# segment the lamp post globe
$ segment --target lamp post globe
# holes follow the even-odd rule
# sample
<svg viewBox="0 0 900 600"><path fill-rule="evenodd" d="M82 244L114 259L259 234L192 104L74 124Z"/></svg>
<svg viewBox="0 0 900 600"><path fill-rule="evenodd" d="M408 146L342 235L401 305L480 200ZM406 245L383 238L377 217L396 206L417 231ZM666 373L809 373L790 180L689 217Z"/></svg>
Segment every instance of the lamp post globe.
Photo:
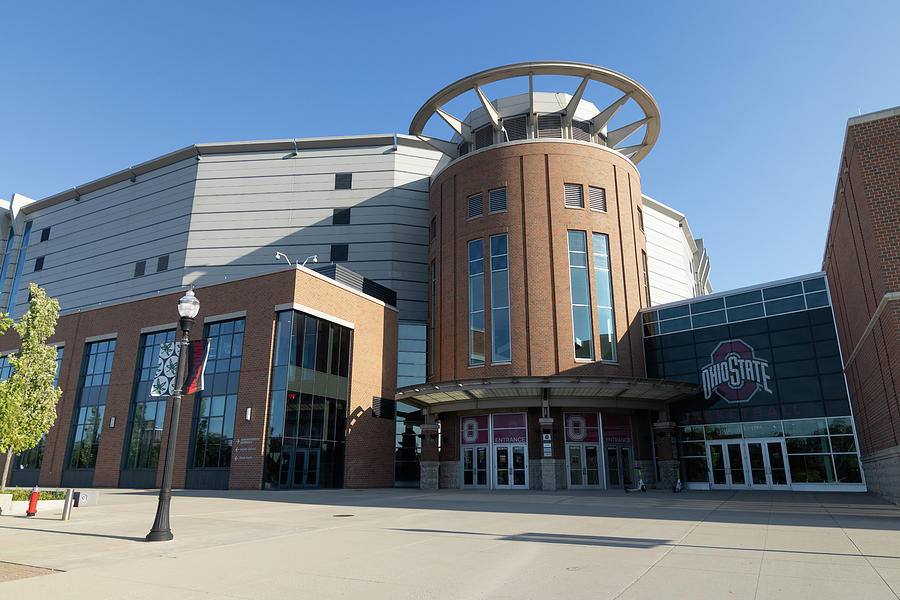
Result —
<svg viewBox="0 0 900 600"><path fill-rule="evenodd" d="M171 499L171 486L178 426L180 418L181 401L187 356L189 351L190 333L195 318L199 312L200 303L191 288L178 302L177 306L182 334L180 345L179 356L175 376L175 384L172 396L172 408L162 481L155 520L151 530L146 537L146 541L168 541L174 538L169 523L169 518Z"/></svg>

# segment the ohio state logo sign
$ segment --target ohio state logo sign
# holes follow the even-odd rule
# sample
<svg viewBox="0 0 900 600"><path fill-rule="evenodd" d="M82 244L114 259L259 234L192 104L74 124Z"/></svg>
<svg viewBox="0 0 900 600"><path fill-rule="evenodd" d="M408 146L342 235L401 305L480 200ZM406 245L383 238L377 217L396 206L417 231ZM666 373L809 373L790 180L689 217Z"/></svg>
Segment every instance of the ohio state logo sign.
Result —
<svg viewBox="0 0 900 600"><path fill-rule="evenodd" d="M729 403L747 403L759 389L772 393L770 388L769 361L755 357L755 350L741 339L722 341L711 354L711 363L701 369L701 375L704 397L709 400L714 392Z"/></svg>

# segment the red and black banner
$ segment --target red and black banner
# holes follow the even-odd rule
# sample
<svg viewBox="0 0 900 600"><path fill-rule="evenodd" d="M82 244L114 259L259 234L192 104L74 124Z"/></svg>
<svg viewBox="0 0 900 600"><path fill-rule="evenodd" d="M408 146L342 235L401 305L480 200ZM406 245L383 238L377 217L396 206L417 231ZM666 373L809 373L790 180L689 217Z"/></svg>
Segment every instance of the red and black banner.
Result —
<svg viewBox="0 0 900 600"><path fill-rule="evenodd" d="M191 394L204 389L204 375L209 352L209 342L206 338L189 342L188 351L186 373L183 389L183 394Z"/></svg>

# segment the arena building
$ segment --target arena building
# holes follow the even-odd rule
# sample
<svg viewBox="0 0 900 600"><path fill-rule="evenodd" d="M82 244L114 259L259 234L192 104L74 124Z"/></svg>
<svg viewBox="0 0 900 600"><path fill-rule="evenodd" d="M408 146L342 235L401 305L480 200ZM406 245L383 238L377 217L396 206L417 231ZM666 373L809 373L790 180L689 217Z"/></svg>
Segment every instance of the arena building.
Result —
<svg viewBox="0 0 900 600"><path fill-rule="evenodd" d="M580 63L532 62L494 68L461 79L432 96L414 116L408 133L194 145L35 202L16 193L7 204L0 301L15 317L27 309L27 282L36 282L61 302L62 314L54 342L60 349L60 417L42 445L18 457L13 484L151 487L160 481L169 402L149 395L156 346L175 337L175 299L191 285L201 302L198 328L212 343L207 389L184 402L176 456L175 486L210 488L409 486L514 489L611 488L636 485L636 467L647 485L669 485L687 465L691 484L702 484L697 454L679 461L678 449L696 451L690 427L720 425L720 421L684 422L704 392L700 373L670 368L667 351L657 361L655 343L668 344L664 328L648 337L653 308L691 312L693 298L711 293L709 257L680 212L642 194L638 164L652 149L660 130L660 111L650 94L636 82L611 70ZM840 436L841 457L829 450L834 477L821 479L822 489L851 489L849 434L829 419L814 436ZM734 450L705 429L707 486L717 486L723 467L730 473L727 485L738 486ZM747 485L758 486L755 445L740 446ZM804 317L818 328L831 313L827 290L824 304L803 305ZM801 480L790 440L782 448L789 482ZM450 141L425 133L440 120L453 131ZM803 390L786 402L777 379L774 404L802 403ZM0 355L15 352L17 340L10 334L0 339ZM791 434L790 412L775 418L785 439ZM543 80L557 87L565 77L572 81L568 90L539 91ZM824 419L846 417L850 411L825 408Z"/></svg>

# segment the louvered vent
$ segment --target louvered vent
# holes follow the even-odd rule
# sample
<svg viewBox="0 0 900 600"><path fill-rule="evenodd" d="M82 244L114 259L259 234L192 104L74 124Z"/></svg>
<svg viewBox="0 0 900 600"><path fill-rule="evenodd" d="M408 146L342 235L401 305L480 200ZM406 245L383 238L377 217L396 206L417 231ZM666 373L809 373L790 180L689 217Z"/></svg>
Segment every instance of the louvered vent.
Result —
<svg viewBox="0 0 900 600"><path fill-rule="evenodd" d="M576 140L591 142L590 128L591 126L590 122L582 121L572 121L572 138Z"/></svg>
<svg viewBox="0 0 900 600"><path fill-rule="evenodd" d="M494 131L492 125L488 125L475 131L475 145L476 149L480 149L489 146L493 144L493 135Z"/></svg>
<svg viewBox="0 0 900 600"><path fill-rule="evenodd" d="M372 406L372 413L375 418L389 419L393 420L395 418L396 404L394 400L380 397L373 397Z"/></svg>
<svg viewBox="0 0 900 600"><path fill-rule="evenodd" d="M506 211L507 209L507 188L502 188L494 189L489 191L489 212L492 213Z"/></svg>
<svg viewBox="0 0 900 600"><path fill-rule="evenodd" d="M503 124L507 134L509 141L522 140L527 139L527 117L524 115L521 116L504 119Z"/></svg>
<svg viewBox="0 0 900 600"><path fill-rule="evenodd" d="M565 201L565 206L571 208L584 208L583 188L581 184L576 184L564 183Z"/></svg>
<svg viewBox="0 0 900 600"><path fill-rule="evenodd" d="M561 116L558 114L551 114L547 115L538 115L538 138L562 138L562 133Z"/></svg>
<svg viewBox="0 0 900 600"><path fill-rule="evenodd" d="M589 205L591 210L606 212L607 208L605 192L605 188L600 188L589 186Z"/></svg>
<svg viewBox="0 0 900 600"><path fill-rule="evenodd" d="M470 196L468 199L468 217L469 219L482 216L483 212L483 197L481 193Z"/></svg>

